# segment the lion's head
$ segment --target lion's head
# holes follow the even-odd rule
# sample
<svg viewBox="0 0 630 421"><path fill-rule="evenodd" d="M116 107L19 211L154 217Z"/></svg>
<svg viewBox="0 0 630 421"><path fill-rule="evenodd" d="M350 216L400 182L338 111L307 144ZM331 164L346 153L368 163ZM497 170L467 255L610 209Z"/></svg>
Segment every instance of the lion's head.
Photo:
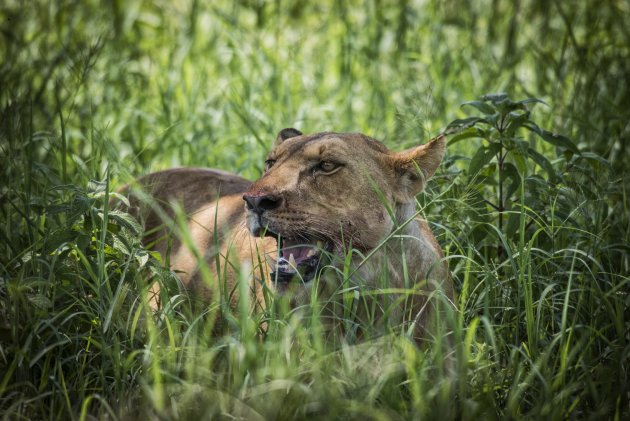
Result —
<svg viewBox="0 0 630 421"><path fill-rule="evenodd" d="M248 228L254 236L269 236L277 239L279 254L272 277L275 282L281 284L298 279L306 283L313 279L322 263L323 256L336 255L342 257L348 246L366 253L378 246L392 231L396 225L413 216L415 205L414 197L422 190L427 179L434 174L444 154L446 140L441 136L426 144L400 152L391 152L381 143L363 134L326 132L305 135L295 129L284 129L278 135L273 148L267 157L265 173L243 195L246 205Z"/></svg>

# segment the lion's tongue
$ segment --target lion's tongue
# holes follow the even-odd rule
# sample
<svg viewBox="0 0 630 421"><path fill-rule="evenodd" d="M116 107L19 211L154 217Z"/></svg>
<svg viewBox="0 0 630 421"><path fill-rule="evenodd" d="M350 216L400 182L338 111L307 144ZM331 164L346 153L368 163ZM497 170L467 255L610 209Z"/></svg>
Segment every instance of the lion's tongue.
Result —
<svg viewBox="0 0 630 421"><path fill-rule="evenodd" d="M301 243L295 241L284 239L283 242L283 247L281 251L281 255L276 264L277 268L283 271L291 272L295 272L298 266L318 253L317 247L313 246L304 245Z"/></svg>

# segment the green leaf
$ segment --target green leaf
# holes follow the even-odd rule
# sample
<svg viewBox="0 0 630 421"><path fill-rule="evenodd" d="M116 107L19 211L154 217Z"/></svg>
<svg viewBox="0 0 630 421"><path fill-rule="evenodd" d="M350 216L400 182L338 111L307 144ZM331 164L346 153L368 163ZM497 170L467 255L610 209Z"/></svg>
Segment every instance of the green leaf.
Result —
<svg viewBox="0 0 630 421"><path fill-rule="evenodd" d="M552 133L543 129L542 134L543 139L552 144L558 147L570 150L578 155L580 152L576 145L567 137L563 135Z"/></svg>
<svg viewBox="0 0 630 421"><path fill-rule="evenodd" d="M62 213L66 213L70 211L71 209L71 205L67 203L64 203L60 204L55 204L51 205L46 208L46 211L49 216L52 215L56 215ZM33 206L32 202L30 206Z"/></svg>
<svg viewBox="0 0 630 421"><path fill-rule="evenodd" d="M550 161L545 157L541 154L531 148L528 148L528 154L531 159L548 173L550 181L554 183L558 182L558 177L554 168Z"/></svg>
<svg viewBox="0 0 630 421"><path fill-rule="evenodd" d="M505 199L509 199L520 186L521 182L521 176L518 170L514 164L507 162L503 163L503 176L504 180L510 179L512 182L508 185L506 190Z"/></svg>
<svg viewBox="0 0 630 421"><path fill-rule="evenodd" d="M521 139L512 137L508 137L503 139L503 146L511 152L514 151L518 151L521 153L526 153L529 144Z"/></svg>
<svg viewBox="0 0 630 421"><path fill-rule="evenodd" d="M487 94L483 96L482 95L482 100L485 101L489 101L495 103L501 102L509 99L508 95L505 93L497 93L493 94Z"/></svg>
<svg viewBox="0 0 630 421"><path fill-rule="evenodd" d="M510 136L514 134L518 128L519 128L529 121L530 114L527 110L526 112L510 112L508 115L509 126L508 127L508 135Z"/></svg>
<svg viewBox="0 0 630 421"><path fill-rule="evenodd" d="M477 109L483 113L489 115L497 113L497 110L492 106L485 102L481 101L470 101L462 104L461 107L467 106L471 106Z"/></svg>
<svg viewBox="0 0 630 421"><path fill-rule="evenodd" d="M491 143L490 145L481 147L473 157L470 162L468 170L469 177L475 176L482 168L486 166L499 151L501 147L501 145L497 143Z"/></svg>
<svg viewBox="0 0 630 421"><path fill-rule="evenodd" d="M77 237L76 242L76 244L77 248L83 252L85 252L85 250L87 250L91 243L91 236L87 234L81 234Z"/></svg>
<svg viewBox="0 0 630 421"><path fill-rule="evenodd" d="M124 240L124 238L117 236L113 236L112 248L115 250L120 252L124 255L128 255L131 253L128 245Z"/></svg>
<svg viewBox="0 0 630 421"><path fill-rule="evenodd" d="M135 233L135 234L139 234L143 231L141 226L136 219L127 213L115 209L108 212L109 219L122 226L129 229Z"/></svg>
<svg viewBox="0 0 630 421"><path fill-rule="evenodd" d="M129 200L126 196L121 194L117 192L110 192L109 195L113 203L120 202L122 202L127 208L131 207Z"/></svg>
<svg viewBox="0 0 630 421"><path fill-rule="evenodd" d="M94 180L90 180L88 183L88 191L89 191L93 194L95 194L104 193L106 189L106 182L102 181Z"/></svg>
<svg viewBox="0 0 630 421"><path fill-rule="evenodd" d="M139 250L135 253L135 257L140 267L144 267L147 263L149 259L149 254L147 251L143 250Z"/></svg>
<svg viewBox="0 0 630 421"><path fill-rule="evenodd" d="M610 162L601 156L597 154L590 152L583 152L582 154L581 152L581 157L587 160L594 161L598 162L610 168Z"/></svg>
<svg viewBox="0 0 630 421"><path fill-rule="evenodd" d="M92 205L93 201L84 195L82 194L78 194L73 197L70 210L69 210L67 215L68 219L72 222L77 220L80 216L88 212Z"/></svg>
<svg viewBox="0 0 630 421"><path fill-rule="evenodd" d="M528 98L524 100L518 101L515 103L526 105L532 103L540 103L546 105L548 104L544 101L538 98L532 97L533 98Z"/></svg>
<svg viewBox="0 0 630 421"><path fill-rule="evenodd" d="M479 117L469 117L469 118L453 120L447 127L447 129L453 129L462 128L462 130L473 126L478 123L484 123L490 125L491 123L487 120L483 118Z"/></svg>
<svg viewBox="0 0 630 421"><path fill-rule="evenodd" d="M517 232L520 225L520 214L517 212L510 212L507 216L507 222L505 226L505 230L507 238L512 238Z"/></svg>
<svg viewBox="0 0 630 421"><path fill-rule="evenodd" d="M28 295L28 301L36 307L42 310L44 310L48 309L52 307L52 301L46 296L42 294L36 294L34 295Z"/></svg>
<svg viewBox="0 0 630 421"><path fill-rule="evenodd" d="M514 149L510 152L510 156L511 160L517 168L520 174L523 175L527 174L527 160L528 156L527 151L528 145L524 141L525 145L518 144L518 147Z"/></svg>
<svg viewBox="0 0 630 421"><path fill-rule="evenodd" d="M457 142L465 139L474 138L480 138L485 139L485 131L476 127L468 127L459 132L455 135L449 137L449 146Z"/></svg>
<svg viewBox="0 0 630 421"><path fill-rule="evenodd" d="M527 123L522 126L533 132L539 135L542 139L551 144L555 146L560 148L569 150L577 154L580 154L580 152L576 145L567 137L562 135L556 134L540 128L536 124L532 122Z"/></svg>

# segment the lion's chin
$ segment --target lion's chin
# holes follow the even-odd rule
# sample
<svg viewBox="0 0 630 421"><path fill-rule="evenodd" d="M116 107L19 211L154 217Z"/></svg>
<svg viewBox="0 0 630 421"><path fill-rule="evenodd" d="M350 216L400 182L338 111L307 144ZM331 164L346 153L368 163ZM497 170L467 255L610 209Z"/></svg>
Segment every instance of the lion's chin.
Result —
<svg viewBox="0 0 630 421"><path fill-rule="evenodd" d="M298 240L267 231L265 236L270 236L276 238L278 245L278 260L269 259L269 263L272 270L271 275L271 281L277 286L279 290L283 290L290 284L305 284L311 282L317 274L330 260L330 254L333 249L333 242L328 240L311 240L303 238Z"/></svg>

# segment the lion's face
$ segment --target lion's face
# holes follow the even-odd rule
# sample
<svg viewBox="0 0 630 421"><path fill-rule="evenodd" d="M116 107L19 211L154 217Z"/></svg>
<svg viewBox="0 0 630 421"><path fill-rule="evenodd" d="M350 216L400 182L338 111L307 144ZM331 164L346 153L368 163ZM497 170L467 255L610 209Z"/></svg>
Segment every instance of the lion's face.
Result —
<svg viewBox="0 0 630 421"><path fill-rule="evenodd" d="M303 135L295 129L285 129L279 134L273 149L267 157L265 174L242 196L246 202L248 226L253 235L277 238L279 254L272 276L277 283L300 282L309 283L328 256L335 255L342 257L349 246L366 253L378 246L394 229L400 208L413 202L413 198L422 188L426 179L433 174L443 155L444 143L442 138L402 153L391 153L382 143L361 134L324 132L311 135Z"/></svg>

